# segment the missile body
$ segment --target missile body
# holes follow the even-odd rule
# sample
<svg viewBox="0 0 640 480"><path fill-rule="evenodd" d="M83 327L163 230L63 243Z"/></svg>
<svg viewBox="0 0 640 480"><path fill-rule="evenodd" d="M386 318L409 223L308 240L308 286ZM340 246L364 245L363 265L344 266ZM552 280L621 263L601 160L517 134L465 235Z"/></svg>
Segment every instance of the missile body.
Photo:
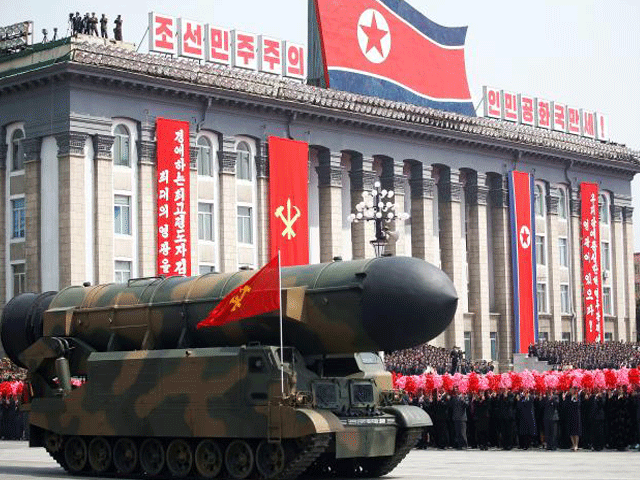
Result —
<svg viewBox="0 0 640 480"><path fill-rule="evenodd" d="M280 336L279 312L273 312L220 326L197 329L196 325L232 290L249 279L253 273L248 270L230 274L209 274L197 277L174 277L130 280L127 284L108 284L85 287L69 287L57 293L25 294L16 297L7 304L2 314L2 342L7 353L14 362L21 364L20 354L41 337L65 337L79 340L96 351L113 351L245 345L251 343L278 345ZM389 351L411 347L428 341L444 331L454 316L457 304L457 295L453 284L445 273L425 261L409 257L384 257L380 258L281 268L284 318L282 327L285 345L296 347L303 355L348 353L370 351Z"/></svg>

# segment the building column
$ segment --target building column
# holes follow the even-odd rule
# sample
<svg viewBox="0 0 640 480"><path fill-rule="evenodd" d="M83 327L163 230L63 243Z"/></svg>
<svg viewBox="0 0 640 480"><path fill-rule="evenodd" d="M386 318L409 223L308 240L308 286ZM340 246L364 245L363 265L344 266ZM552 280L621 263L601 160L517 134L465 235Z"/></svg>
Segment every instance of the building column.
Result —
<svg viewBox="0 0 640 480"><path fill-rule="evenodd" d="M378 178L377 174L373 170L373 157L365 157L355 152L351 156L351 169L350 173L351 189L351 204L354 206L363 200L363 192L368 191L370 192ZM362 221L357 223L353 223L351 227L353 259L371 258L375 256L369 241L375 238L375 226L372 221L367 222Z"/></svg>
<svg viewBox="0 0 640 480"><path fill-rule="evenodd" d="M25 232L26 287L26 291L37 292L42 291L41 282L41 210L41 161L40 154L42 139L38 138L27 138L23 140L25 175L25 215L26 219Z"/></svg>
<svg viewBox="0 0 640 480"><path fill-rule="evenodd" d="M616 317L616 326L617 336L614 336L614 340L626 340L628 331L625 325L625 321L628 316L626 296L628 294L627 287L626 275L633 275L633 270L627 272L626 253L626 246L624 237L623 210L623 205L629 205L627 199L611 195L610 223L611 239L610 238L611 260L611 272L612 304L614 316Z"/></svg>
<svg viewBox="0 0 640 480"><path fill-rule="evenodd" d="M633 206L625 206L623 209L623 227L624 249L625 255L626 301L627 307L626 311L627 323L627 341L636 341L637 337L636 310L635 288L634 281L634 255L633 232Z"/></svg>
<svg viewBox="0 0 640 480"><path fill-rule="evenodd" d="M469 288L469 311L474 313L473 332L473 354L475 359L490 359L491 354L490 331L489 279L489 256L487 236L487 200L489 192L486 174L474 172L467 176L467 182L465 190L466 201L469 206L469 216L467 220L467 237Z"/></svg>
<svg viewBox="0 0 640 480"><path fill-rule="evenodd" d="M268 141L263 141L259 143L258 150L255 161L256 165L257 187L257 199L256 204L257 216L257 236L258 242L257 246L258 250L258 267L267 263L270 259L270 253L269 233L271 217L271 213L269 203L269 162Z"/></svg>
<svg viewBox="0 0 640 480"><path fill-rule="evenodd" d="M410 194L412 221L411 227L412 235L411 242L412 252L412 256L423 259L437 266L437 262L433 247L433 199L436 188L435 181L431 176L432 166L417 162L411 165Z"/></svg>
<svg viewBox="0 0 640 480"><path fill-rule="evenodd" d="M155 125L151 123L142 123L138 147L139 159L138 203L139 213L138 217L139 227L138 233L139 260L139 271L141 276L154 276L158 274L157 267L157 162L155 134ZM113 264L113 258L109 263ZM110 218L114 217L111 212Z"/></svg>
<svg viewBox="0 0 640 480"><path fill-rule="evenodd" d="M337 256L341 256L342 248L342 228L343 223L342 212L342 171L341 166L342 152L331 152L327 149L319 149L318 154L319 165L316 170L318 175L319 224L320 236L320 263L328 262Z"/></svg>
<svg viewBox="0 0 640 480"><path fill-rule="evenodd" d="M236 195L236 163L235 138L230 136L224 136L222 143L222 147L219 153L220 195L220 210L219 214L220 222L220 271L223 273L236 271L238 266L237 241L237 218Z"/></svg>
<svg viewBox="0 0 640 480"><path fill-rule="evenodd" d="M198 237L198 181L197 158L197 133L194 129L190 129L189 136L189 182L190 182L188 203L189 207L189 238L191 246L190 252L191 276L199 275L199 267L198 262L199 258ZM152 246L154 252L158 246ZM155 212L150 213L153 216Z"/></svg>
<svg viewBox="0 0 640 480"><path fill-rule="evenodd" d="M88 135L84 133L72 132L66 132L56 136L58 148L59 204L59 254L60 270L59 287L63 288L70 285L79 285L87 280L85 271L86 253L86 240L85 233L86 225L85 214L86 204L85 179L85 145ZM109 233L112 237L113 230Z"/></svg>
<svg viewBox="0 0 640 480"><path fill-rule="evenodd" d="M496 176L491 179L489 198L493 229L492 234L493 250L495 310L500 314L498 326L498 361L501 371L507 370L511 362L514 349L513 324L513 291L511 257L511 237L509 207L509 196L506 176Z"/></svg>
<svg viewBox="0 0 640 480"><path fill-rule="evenodd" d="M583 298L582 287L582 265L581 230L580 218L581 214L581 206L579 189L571 187L570 196L570 208L572 228L570 230L572 237L569 241L570 243L571 269L570 274L572 278L572 304L575 317L571 319L571 340L581 342L584 338ZM567 331L563 326L562 332Z"/></svg>
<svg viewBox="0 0 640 480"><path fill-rule="evenodd" d="M559 195L557 187L550 187L549 193L546 198L548 225L548 234L546 237L546 245L548 249L547 262L548 281L550 302L552 318L550 328L550 340L561 340L562 325L561 290L560 260L559 253L559 224L558 213Z"/></svg>
<svg viewBox="0 0 640 480"><path fill-rule="evenodd" d="M7 169L6 165L8 146L5 142L6 129L0 125L0 234L0 279L6 279L6 272L7 258L9 254L6 250L6 240L9 234L6 230L6 221L5 217L7 206L6 183L6 177ZM6 281L2 280L0 283L0 300L3 304L8 301L7 294L7 288Z"/></svg>
<svg viewBox="0 0 640 480"><path fill-rule="evenodd" d="M114 282L114 231L113 190L113 161L112 148L115 137L111 135L97 134L93 136L95 169L94 184L94 200L95 210L94 214L95 242L94 250L95 276L98 284ZM141 235L145 235L145 229L140 229ZM140 195L140 201L144 201L145 197ZM138 219L144 219L142 212ZM145 252L147 257L149 252ZM141 259L145 257L141 255Z"/></svg>
<svg viewBox="0 0 640 480"><path fill-rule="evenodd" d="M405 188L404 184L405 180L403 162L384 157L382 160L381 189L393 190L395 196L388 200L396 205L395 210L396 215L404 212L405 202ZM385 250L393 255L406 255L412 252L405 252L404 241L390 241ZM405 236L404 221L394 219L393 221L385 223L389 231L395 231L399 239Z"/></svg>
<svg viewBox="0 0 640 480"><path fill-rule="evenodd" d="M462 186L459 181L460 171L442 167L439 173L438 190L439 199L440 229L439 233L442 270L449 275L454 284L459 296L458 305L454 319L445 332L446 347L450 348L454 346L464 347L464 313L468 311L468 303L466 270L466 248L464 239L462 235L461 221L462 217L461 204Z"/></svg>

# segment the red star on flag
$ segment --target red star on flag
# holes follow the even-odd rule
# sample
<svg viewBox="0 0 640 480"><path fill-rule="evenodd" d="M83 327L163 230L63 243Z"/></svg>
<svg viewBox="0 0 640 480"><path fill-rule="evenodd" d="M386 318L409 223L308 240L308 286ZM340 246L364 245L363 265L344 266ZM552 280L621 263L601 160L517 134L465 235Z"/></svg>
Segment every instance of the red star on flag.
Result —
<svg viewBox="0 0 640 480"><path fill-rule="evenodd" d="M381 41L389 32L378 28L375 15L372 15L372 21L370 26L363 25L359 25L366 35L367 35L368 39L366 51L368 53L372 48L376 48L380 54L380 55L384 55L382 48Z"/></svg>

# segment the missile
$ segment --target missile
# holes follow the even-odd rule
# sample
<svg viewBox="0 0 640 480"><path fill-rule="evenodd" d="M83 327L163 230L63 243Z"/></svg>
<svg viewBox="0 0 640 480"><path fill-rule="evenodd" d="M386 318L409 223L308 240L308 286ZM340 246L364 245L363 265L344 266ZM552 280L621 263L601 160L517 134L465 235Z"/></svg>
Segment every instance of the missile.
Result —
<svg viewBox="0 0 640 480"><path fill-rule="evenodd" d="M227 294L250 278L253 272L241 271L229 274L208 274L196 277L181 277L133 279L126 283L68 287L58 292L21 294L9 301L3 310L1 339L8 356L17 364L24 365L20 355L42 337L65 338L70 342L97 351L111 351L236 346L250 344L279 345L281 327L285 345L295 347L304 355L349 353L371 351L392 351L411 347L429 341L446 329L455 314L458 299L454 285L444 272L420 259L409 257L383 257L368 259L281 268L283 321L281 326L278 311L228 323L220 327L195 328Z"/></svg>

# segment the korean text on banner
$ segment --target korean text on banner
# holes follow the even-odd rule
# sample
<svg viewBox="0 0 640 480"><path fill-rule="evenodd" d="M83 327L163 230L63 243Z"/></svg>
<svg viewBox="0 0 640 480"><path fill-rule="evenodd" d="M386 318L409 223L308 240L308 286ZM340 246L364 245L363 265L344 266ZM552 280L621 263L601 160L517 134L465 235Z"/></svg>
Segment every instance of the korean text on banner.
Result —
<svg viewBox="0 0 640 480"><path fill-rule="evenodd" d="M165 276L182 275L190 276L191 272L190 219L190 187L189 122L158 118L156 127L157 151L157 274Z"/></svg>
<svg viewBox="0 0 640 480"><path fill-rule="evenodd" d="M599 191L598 184L584 182L580 184L581 206L581 224L582 287L584 306L585 342L603 342L604 323L602 299L602 287L600 242L599 219Z"/></svg>
<svg viewBox="0 0 640 480"><path fill-rule="evenodd" d="M512 171L509 175L512 257L513 272L515 353L527 353L529 344L537 342L538 323L536 289L535 222L533 207L533 197L534 187L532 175L524 172Z"/></svg>
<svg viewBox="0 0 640 480"><path fill-rule="evenodd" d="M315 0L318 35L322 48L325 82L328 87L360 94L373 95L395 101L400 101L475 116L465 69L464 46L466 35L466 27L449 28L436 24L402 0L354 0L347 2L337 2L333 0Z"/></svg>
<svg viewBox="0 0 640 480"><path fill-rule="evenodd" d="M197 324L197 328L212 326L220 326L237 320L275 311L280 308L279 269L277 255L244 283L234 289L220 301L218 305L212 310L206 318Z"/></svg>
<svg viewBox="0 0 640 480"><path fill-rule="evenodd" d="M270 227L270 253L275 256L280 249L282 266L286 266L308 264L309 260L308 190L308 143L271 136L268 140L269 148L269 193L270 215L269 223Z"/></svg>

